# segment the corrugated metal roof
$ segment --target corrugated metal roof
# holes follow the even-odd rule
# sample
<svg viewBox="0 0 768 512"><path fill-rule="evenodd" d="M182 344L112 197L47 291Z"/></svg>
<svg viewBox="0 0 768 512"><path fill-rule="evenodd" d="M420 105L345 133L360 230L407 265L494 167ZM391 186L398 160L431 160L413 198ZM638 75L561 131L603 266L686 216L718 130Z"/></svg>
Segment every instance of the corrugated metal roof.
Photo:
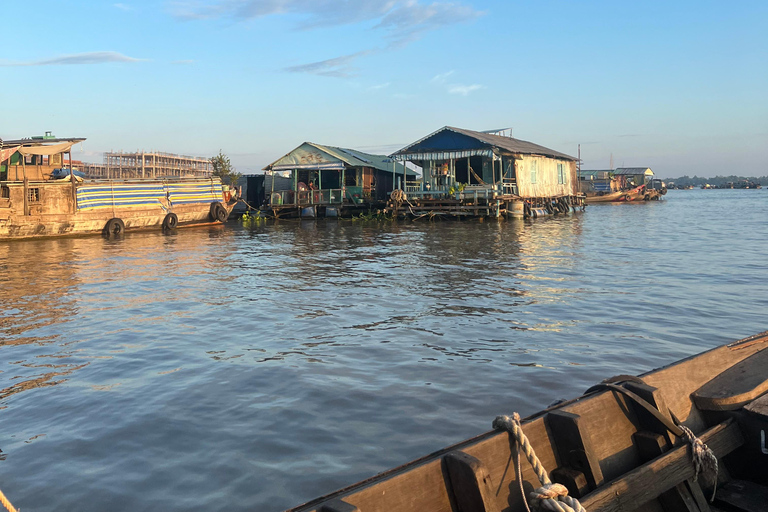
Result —
<svg viewBox="0 0 768 512"><path fill-rule="evenodd" d="M419 153L430 153L445 152L445 148L433 149L430 152L424 143L436 135L445 131L449 131L467 136L481 142L485 145L495 148L502 149L512 153L523 154L539 155L575 161L575 157L526 141L503 136L480 132L448 126L446 126L438 130L394 153L392 156L405 155Z"/></svg>
<svg viewBox="0 0 768 512"><path fill-rule="evenodd" d="M87 139L79 137L71 138L54 138L28 138L13 140L4 140L0 138L4 146L37 146L68 142L81 142Z"/></svg>
<svg viewBox="0 0 768 512"><path fill-rule="evenodd" d="M384 155L375 155L352 149L323 145L310 142L306 142L263 169L267 170L294 169L298 168L315 169L339 169L345 164L351 167L370 167L385 171L392 172L394 163L396 173L402 175L403 171L403 164L395 163L388 157ZM415 177L416 173L408 168L408 176Z"/></svg>
<svg viewBox="0 0 768 512"><path fill-rule="evenodd" d="M629 167L631 168L617 168L612 172L616 175L654 175L653 171L649 168Z"/></svg>

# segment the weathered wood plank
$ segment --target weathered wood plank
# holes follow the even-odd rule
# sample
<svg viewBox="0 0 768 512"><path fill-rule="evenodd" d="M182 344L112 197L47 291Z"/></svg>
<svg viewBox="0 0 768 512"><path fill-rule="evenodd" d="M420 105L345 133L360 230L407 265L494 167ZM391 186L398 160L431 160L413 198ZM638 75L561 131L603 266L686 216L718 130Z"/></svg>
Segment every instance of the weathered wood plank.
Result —
<svg viewBox="0 0 768 512"><path fill-rule="evenodd" d="M768 488L752 482L740 480L734 480L721 487L718 491L716 499L716 504L729 508L734 507L740 511L749 512L764 512L768 506Z"/></svg>
<svg viewBox="0 0 768 512"><path fill-rule="evenodd" d="M632 403L641 425L651 431L640 432L634 436L641 455L646 462L666 452L675 444L681 442L657 419L640 405ZM698 483L689 480L674 487L674 488L660 494L659 501L665 511L673 512L679 510L687 510L691 512L711 512L705 499L696 499L703 498L703 494ZM629 382L625 384L626 388L657 408L662 415L671 421L672 418L662 392L657 388L648 385L635 382ZM658 438L652 439L652 434L656 434Z"/></svg>
<svg viewBox="0 0 768 512"><path fill-rule="evenodd" d="M604 480L597 456L593 448L590 436L580 428L581 418L578 414L571 413L560 410L555 410L548 413L546 417L560 460L561 465L574 469L583 473L591 490L603 484Z"/></svg>
<svg viewBox="0 0 768 512"><path fill-rule="evenodd" d="M768 391L768 376L764 370L768 367L768 349L754 354L728 369L696 390L692 395L693 400L699 409L716 411L735 410L740 408Z"/></svg>
<svg viewBox="0 0 768 512"><path fill-rule="evenodd" d="M706 423L700 412L694 407L689 395L715 376L748 357L768 347L768 336L762 334L733 344L716 348L709 351L683 360L658 370L642 375L643 380L648 384L663 391L668 406L675 416L695 431L700 430L706 427Z"/></svg>
<svg viewBox="0 0 768 512"><path fill-rule="evenodd" d="M490 476L487 470L480 460L462 451L453 451L442 457L445 462L458 512L498 512L502 510L497 506L494 496L495 489Z"/></svg>
<svg viewBox="0 0 768 512"><path fill-rule="evenodd" d="M683 445L672 450L652 461L631 471L622 477L598 489L581 500L582 505L590 512L624 512L634 510L645 503L658 497L661 493L694 476L694 468L690 458L690 449L688 445ZM737 425L730 420L707 430L699 438L710 447L718 458L731 452L743 444L743 438Z"/></svg>

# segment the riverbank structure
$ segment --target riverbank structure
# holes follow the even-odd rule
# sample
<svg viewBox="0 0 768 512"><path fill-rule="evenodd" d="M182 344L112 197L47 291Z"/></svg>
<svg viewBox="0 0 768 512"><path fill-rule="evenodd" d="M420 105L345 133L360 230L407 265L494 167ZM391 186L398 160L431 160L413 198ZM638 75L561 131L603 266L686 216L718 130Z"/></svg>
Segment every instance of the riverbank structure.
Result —
<svg viewBox="0 0 768 512"><path fill-rule="evenodd" d="M534 143L517 139L495 132L481 132L446 126L390 155L397 162L410 162L422 169L421 179L417 181L406 179L401 192L395 193L390 204L391 211L407 215L487 216L534 217L547 214L564 213L582 205L576 167L576 158Z"/></svg>
<svg viewBox="0 0 768 512"><path fill-rule="evenodd" d="M117 179L130 178L188 177L211 178L213 171L213 166L210 158L181 155L163 152L151 151L152 152L104 152L102 164L84 164L80 170L89 177L96 178Z"/></svg>
<svg viewBox="0 0 768 512"><path fill-rule="evenodd" d="M418 176L415 172L383 155L370 154L351 149L306 142L264 168L268 178L264 184L265 197L262 210L276 217L291 217L342 216L384 207L392 191L400 186L404 186L403 180L414 180Z"/></svg>

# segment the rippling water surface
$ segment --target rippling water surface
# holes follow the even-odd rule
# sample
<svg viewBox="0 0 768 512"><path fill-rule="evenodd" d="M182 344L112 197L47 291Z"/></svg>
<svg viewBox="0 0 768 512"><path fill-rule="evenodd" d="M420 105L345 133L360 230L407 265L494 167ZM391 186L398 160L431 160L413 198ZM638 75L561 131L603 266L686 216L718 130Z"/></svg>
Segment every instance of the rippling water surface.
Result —
<svg viewBox="0 0 768 512"><path fill-rule="evenodd" d="M113 511L162 510L281 510L489 429L494 415L516 411L529 415L557 399L577 396L593 383L613 374L641 372L767 328L768 190L704 191L671 191L664 201L645 204L590 206L584 214L534 222L366 223L346 221L278 222L247 230L232 222L224 227L180 230L177 234L137 233L112 242L98 237L0 243L0 487L22 510Z"/></svg>

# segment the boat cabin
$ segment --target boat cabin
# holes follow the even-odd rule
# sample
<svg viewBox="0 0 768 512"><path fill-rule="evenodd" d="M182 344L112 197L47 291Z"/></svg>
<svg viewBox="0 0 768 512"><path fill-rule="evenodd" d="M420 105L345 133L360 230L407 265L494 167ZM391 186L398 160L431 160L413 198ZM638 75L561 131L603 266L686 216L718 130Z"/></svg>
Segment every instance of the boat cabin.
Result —
<svg viewBox="0 0 768 512"><path fill-rule="evenodd" d="M71 147L85 138L67 138L59 139L47 132L45 136L3 141L0 151L0 217L6 217L18 211L24 215L67 212L73 211L75 202L75 178L71 177L72 169Z"/></svg>
<svg viewBox="0 0 768 512"><path fill-rule="evenodd" d="M619 190L640 186L646 184L652 180L654 176L653 171L649 168L641 168L634 167L630 168L618 168L613 171L614 178L618 181Z"/></svg>

